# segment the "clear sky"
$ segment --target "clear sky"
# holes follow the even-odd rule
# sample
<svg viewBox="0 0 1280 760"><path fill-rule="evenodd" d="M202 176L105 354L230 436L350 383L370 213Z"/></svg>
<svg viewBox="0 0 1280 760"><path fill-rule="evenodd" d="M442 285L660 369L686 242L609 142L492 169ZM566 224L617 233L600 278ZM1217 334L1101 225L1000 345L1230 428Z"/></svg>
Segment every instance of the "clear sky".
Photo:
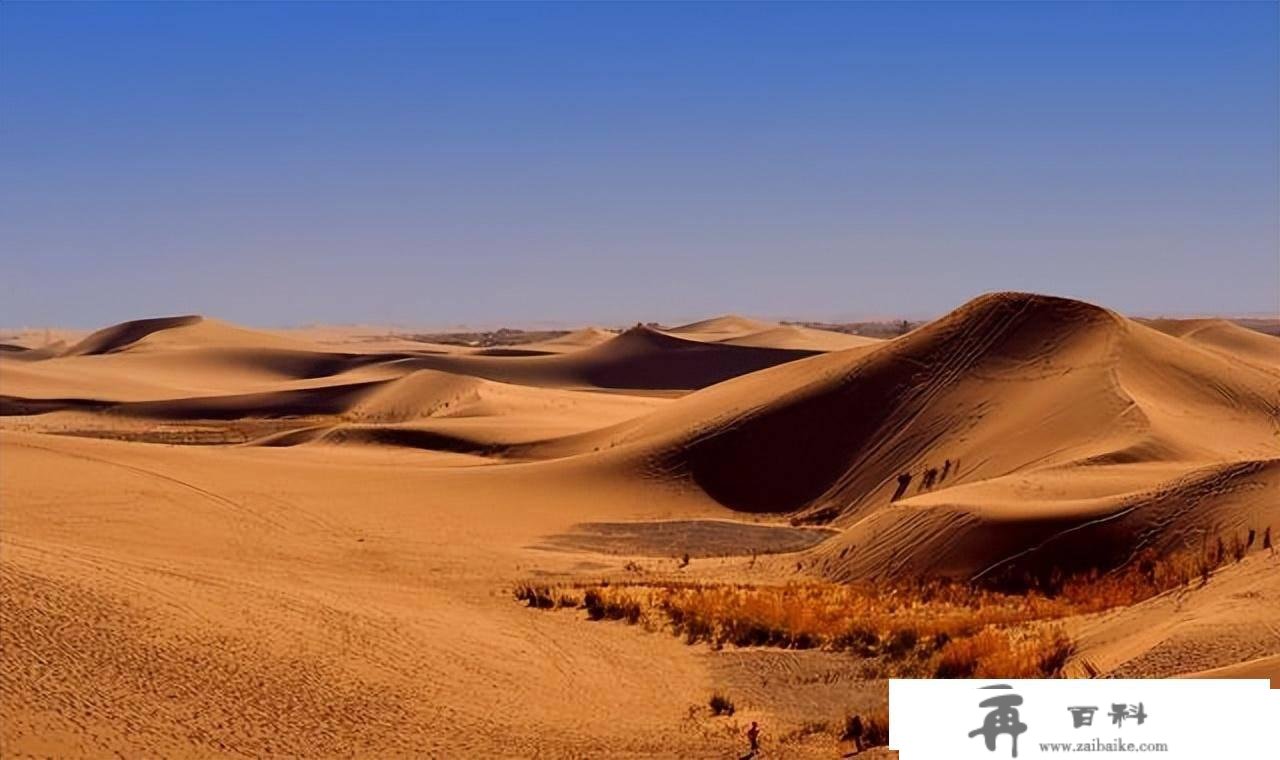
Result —
<svg viewBox="0 0 1280 760"><path fill-rule="evenodd" d="M424 324L662 320L732 311L776 318L938 314L983 291L1018 288L1083 298L1131 313L1275 312L1280 306L1280 4L1259 3L620 4L5 4L0 5L0 324L98 325L143 316L195 312L251 324L282 325L319 321Z"/></svg>

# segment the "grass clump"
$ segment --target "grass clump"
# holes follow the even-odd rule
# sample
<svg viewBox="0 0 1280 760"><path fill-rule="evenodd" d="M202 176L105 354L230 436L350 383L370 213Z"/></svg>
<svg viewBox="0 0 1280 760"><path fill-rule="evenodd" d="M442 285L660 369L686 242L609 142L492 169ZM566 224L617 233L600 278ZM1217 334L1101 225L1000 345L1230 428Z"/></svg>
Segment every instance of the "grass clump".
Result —
<svg viewBox="0 0 1280 760"><path fill-rule="evenodd" d="M582 605L586 610L589 618L593 620L623 620L632 625L638 623L642 616L642 609L640 601L618 593L607 587L586 590Z"/></svg>
<svg viewBox="0 0 1280 760"><path fill-rule="evenodd" d="M989 628L971 636L949 641L939 651L934 660L934 678L1038 678L1059 676L1072 650L1070 638L1059 627L1029 631L1010 632Z"/></svg>
<svg viewBox="0 0 1280 760"><path fill-rule="evenodd" d="M527 583L517 584L513 591L513 595L516 600L524 602L528 607L537 609L572 608L579 606L579 599L572 591L539 584Z"/></svg>
<svg viewBox="0 0 1280 760"><path fill-rule="evenodd" d="M709 706L714 716L732 716L736 710L735 706L729 697L722 692L716 691L711 696L709 702Z"/></svg>
<svg viewBox="0 0 1280 760"><path fill-rule="evenodd" d="M851 714L845 717L843 732L839 738L843 741L852 741L857 743L861 749L867 749L872 747L887 746L889 738L888 734L889 724L887 707L880 707L868 712L860 714Z"/></svg>
<svg viewBox="0 0 1280 760"><path fill-rule="evenodd" d="M556 606L554 595L550 587L543 585L538 585L530 583L523 583L516 586L513 593L516 600L524 602L528 607L540 609L550 609Z"/></svg>

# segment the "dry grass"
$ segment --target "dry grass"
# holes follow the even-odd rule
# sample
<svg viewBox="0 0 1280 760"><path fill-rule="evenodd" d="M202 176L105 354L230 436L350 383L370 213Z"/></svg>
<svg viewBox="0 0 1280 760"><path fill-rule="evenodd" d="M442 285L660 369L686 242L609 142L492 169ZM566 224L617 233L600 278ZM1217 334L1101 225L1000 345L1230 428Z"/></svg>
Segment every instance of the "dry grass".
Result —
<svg viewBox="0 0 1280 760"><path fill-rule="evenodd" d="M1055 578L1019 592L996 591L964 583L941 581L886 585L811 582L764 586L725 583L661 582L635 580L554 587L525 584L517 588L515 596L535 608L581 607L591 620L621 620L653 630L667 630L691 644L706 643L717 649L727 645L846 651L878 663L876 675L910 677L1050 677L1059 675L1071 651L1071 641L1054 620L1131 605L1197 579L1206 583L1213 570L1227 561L1242 559L1256 542L1266 545L1253 533L1205 542L1199 549L1162 558L1144 553L1118 571Z"/></svg>
<svg viewBox="0 0 1280 760"><path fill-rule="evenodd" d="M858 741L863 749L888 745L889 720L887 707L879 707L870 712L856 715L848 715L845 720L843 733L839 738L843 741Z"/></svg>
<svg viewBox="0 0 1280 760"><path fill-rule="evenodd" d="M966 586L934 584L909 596L906 590L875 589L862 585L796 584L781 586L617 583L565 588L524 584L516 589L516 598L537 609L577 606L592 620L618 620L656 630L666 630L692 644L705 642L717 648L725 646L766 646L797 649L819 648L849 652L885 663L884 672L907 676L966 677L974 676L1035 677L1058 675L1070 650L1070 642L1059 630L1044 628L1040 622L1061 617L1073 609L1069 604L1033 593L1021 596L975 590Z"/></svg>
<svg viewBox="0 0 1280 760"><path fill-rule="evenodd" d="M709 706L714 716L730 716L734 714L736 710L735 706L729 697L722 693L717 691L712 694L709 701Z"/></svg>
<svg viewBox="0 0 1280 760"><path fill-rule="evenodd" d="M567 608L576 608L580 606L580 597L571 590L526 582L517 585L513 591L513 595L516 600L524 602L528 607L540 609L551 609L556 607Z"/></svg>
<svg viewBox="0 0 1280 760"><path fill-rule="evenodd" d="M845 651L886 662L886 671L904 675L1038 677L1057 675L1070 651L1070 642L1058 629L1046 629L1039 623L1065 616L1075 608L1037 594L1012 595L976 590L961 585L931 584L926 593L879 589L859 585L793 584L782 586L751 586L731 584L684 584L672 585L629 583L592 586L585 591L583 607L592 620L615 619L673 633L691 644L704 642L718 648L728 645ZM544 590L537 597L554 598L557 592Z"/></svg>
<svg viewBox="0 0 1280 760"><path fill-rule="evenodd" d="M1042 628L1012 631L987 628L972 636L951 640L941 647L934 661L934 678L1037 678L1059 674L1072 650L1071 641L1060 628Z"/></svg>

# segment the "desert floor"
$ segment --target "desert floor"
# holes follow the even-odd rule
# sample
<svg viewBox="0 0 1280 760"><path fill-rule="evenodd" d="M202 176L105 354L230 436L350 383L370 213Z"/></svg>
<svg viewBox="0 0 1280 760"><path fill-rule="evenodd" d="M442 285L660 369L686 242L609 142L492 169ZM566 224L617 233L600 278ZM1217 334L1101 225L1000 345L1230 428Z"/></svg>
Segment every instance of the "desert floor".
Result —
<svg viewBox="0 0 1280 760"><path fill-rule="evenodd" d="M668 329L588 330L511 348L452 346L351 330L256 331L194 316L132 322L45 345L39 334L17 336L0 355L0 756L78 757L297 756L740 757L747 724L761 723L765 757L837 757L853 748L838 739L844 716L883 707L887 691L847 652L705 645L568 610L534 611L513 599L518 584L653 578L766 585L799 582L887 584L921 578L975 579L1121 568L1141 554L1158 557L1249 536L1243 554L1208 577L1129 606L1063 620L1074 644L1066 675L1280 677L1280 559L1261 545L1266 529L1280 530L1280 340L1219 320L1137 322L1095 306L1037 295L986 295L901 337L881 340L728 316ZM717 690L735 701L733 716L712 716L707 700Z"/></svg>

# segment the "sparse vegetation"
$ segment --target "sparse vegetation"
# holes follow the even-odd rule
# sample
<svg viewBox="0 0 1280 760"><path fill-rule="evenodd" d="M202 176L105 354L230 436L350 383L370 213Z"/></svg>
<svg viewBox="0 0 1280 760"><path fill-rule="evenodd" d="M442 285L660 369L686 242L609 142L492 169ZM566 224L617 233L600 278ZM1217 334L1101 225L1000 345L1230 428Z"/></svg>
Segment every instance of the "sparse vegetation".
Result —
<svg viewBox="0 0 1280 760"><path fill-rule="evenodd" d="M555 606L553 591L548 587L527 583L516 585L514 592L515 599L526 603L528 607L540 609L548 609Z"/></svg>
<svg viewBox="0 0 1280 760"><path fill-rule="evenodd" d="M841 650L870 661L873 675L955 678L976 677L1030 678L1059 676L1073 648L1069 638L1055 620L1134 604L1169 589L1187 585L1198 576L1203 584L1225 561L1242 559L1254 542L1236 535L1205 542L1199 550L1161 558L1145 552L1120 570L1059 577L1018 592L999 591L970 584L938 580L904 584L879 585L812 582L771 585L638 580L551 588L527 584L517 587L515 597L538 609L579 605L591 620L619 620L669 632L695 645ZM1265 530L1261 544L1269 548L1270 530Z"/></svg>
<svg viewBox="0 0 1280 760"><path fill-rule="evenodd" d="M629 624L635 625L641 619L642 611L640 602L620 595L609 593L607 588L587 590L583 597L583 606L586 610L589 618L593 620L624 620Z"/></svg>
<svg viewBox="0 0 1280 760"><path fill-rule="evenodd" d="M567 608L575 608L581 605L579 598L572 590L567 589L529 583L517 584L512 594L517 601L522 601L529 607L538 609Z"/></svg>
<svg viewBox="0 0 1280 760"><path fill-rule="evenodd" d="M729 697L721 692L715 691L710 698L709 703L713 716L730 716L734 714L736 710L735 706Z"/></svg>
<svg viewBox="0 0 1280 760"><path fill-rule="evenodd" d="M880 707L866 713L848 715L845 719L843 732L839 738L843 741L858 741L862 749L888 745L888 730L889 724L887 707Z"/></svg>
<svg viewBox="0 0 1280 760"><path fill-rule="evenodd" d="M927 591L818 583L778 586L678 583L665 584L615 583L587 588L583 600L590 620L618 619L666 630L692 644L708 642L711 646L764 647L842 651L883 662L883 672L914 676L950 675L960 678L980 673L1010 677L1037 677L1058 675L1070 651L1070 641L1059 630L1039 630L1042 621L1056 619L1079 610L1071 604L1034 593L1022 596L983 591L956 584L930 584Z"/></svg>
<svg viewBox="0 0 1280 760"><path fill-rule="evenodd" d="M941 647L935 659L933 678L1037 678L1060 673L1072 649L1071 641L1060 628L1042 628L1012 633L988 627L974 635L951 640Z"/></svg>

